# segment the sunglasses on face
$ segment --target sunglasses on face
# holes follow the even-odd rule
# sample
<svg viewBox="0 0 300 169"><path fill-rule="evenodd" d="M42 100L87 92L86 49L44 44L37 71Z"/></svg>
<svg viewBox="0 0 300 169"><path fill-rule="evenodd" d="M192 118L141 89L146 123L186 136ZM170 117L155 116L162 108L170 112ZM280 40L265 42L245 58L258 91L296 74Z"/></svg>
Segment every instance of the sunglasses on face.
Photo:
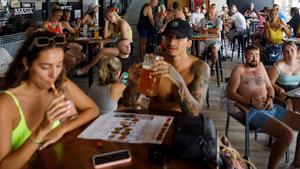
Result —
<svg viewBox="0 0 300 169"><path fill-rule="evenodd" d="M46 47L50 45L51 43L52 42L53 42L58 45L64 45L66 41L65 40L64 36L58 35L51 37L38 37L34 39L32 43L28 49L29 49L29 51L33 49L34 45L36 47Z"/></svg>

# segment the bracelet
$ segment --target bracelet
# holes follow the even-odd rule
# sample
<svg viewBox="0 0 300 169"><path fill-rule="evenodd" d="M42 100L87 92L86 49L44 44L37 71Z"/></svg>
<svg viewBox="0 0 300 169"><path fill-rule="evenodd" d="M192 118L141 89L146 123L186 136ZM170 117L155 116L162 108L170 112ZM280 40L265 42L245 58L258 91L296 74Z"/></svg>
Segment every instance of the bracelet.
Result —
<svg viewBox="0 0 300 169"><path fill-rule="evenodd" d="M37 141L32 138L32 136L30 136L30 138L31 142L37 145L38 145L38 147L42 146L43 142L44 141Z"/></svg>

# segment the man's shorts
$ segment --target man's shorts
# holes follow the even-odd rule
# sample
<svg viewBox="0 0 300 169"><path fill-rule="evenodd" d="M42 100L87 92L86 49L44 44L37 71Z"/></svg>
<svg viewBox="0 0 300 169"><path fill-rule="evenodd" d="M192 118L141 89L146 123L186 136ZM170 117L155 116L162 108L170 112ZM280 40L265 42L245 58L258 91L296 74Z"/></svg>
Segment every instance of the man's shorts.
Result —
<svg viewBox="0 0 300 169"><path fill-rule="evenodd" d="M198 53L200 56L203 56L205 49L215 47L219 49L220 49L221 45L221 44L220 40L209 40L205 41L200 41L197 43L197 47Z"/></svg>
<svg viewBox="0 0 300 169"><path fill-rule="evenodd" d="M271 110L261 110L251 107L250 108L250 114L249 119L250 125L254 127L259 131L260 131L262 127L266 124L269 119L274 118L278 119L278 120L283 122L284 118L288 111L288 110L284 108L281 106L274 104L273 109Z"/></svg>
<svg viewBox="0 0 300 169"><path fill-rule="evenodd" d="M151 30L143 29L137 29L139 34L139 37L142 38L148 38L152 36L152 31Z"/></svg>
<svg viewBox="0 0 300 169"><path fill-rule="evenodd" d="M235 29L231 30L224 35L231 41L233 41L234 37L240 35L244 34L244 32L245 34L247 30L241 30L239 31Z"/></svg>

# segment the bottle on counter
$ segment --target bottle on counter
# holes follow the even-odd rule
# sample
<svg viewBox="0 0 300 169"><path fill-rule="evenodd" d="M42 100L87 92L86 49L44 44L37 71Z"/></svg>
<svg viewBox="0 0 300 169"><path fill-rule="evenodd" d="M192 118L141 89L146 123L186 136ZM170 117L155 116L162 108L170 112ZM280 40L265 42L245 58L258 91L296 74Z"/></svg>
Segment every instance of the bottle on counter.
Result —
<svg viewBox="0 0 300 169"><path fill-rule="evenodd" d="M84 37L88 37L88 29L87 24L84 24L83 27L83 35Z"/></svg>

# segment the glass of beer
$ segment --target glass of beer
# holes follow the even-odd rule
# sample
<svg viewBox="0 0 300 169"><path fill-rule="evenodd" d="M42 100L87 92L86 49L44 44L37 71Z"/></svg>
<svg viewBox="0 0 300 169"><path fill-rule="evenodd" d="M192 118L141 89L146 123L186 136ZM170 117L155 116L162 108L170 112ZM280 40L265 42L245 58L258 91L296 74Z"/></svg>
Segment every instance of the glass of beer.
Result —
<svg viewBox="0 0 300 169"><path fill-rule="evenodd" d="M99 39L99 31L97 27L95 27L94 32L94 37L95 39Z"/></svg>
<svg viewBox="0 0 300 169"><path fill-rule="evenodd" d="M207 23L203 28L202 34L203 33L204 34L208 34L209 25L208 27Z"/></svg>
<svg viewBox="0 0 300 169"><path fill-rule="evenodd" d="M94 37L95 39L99 39L99 32L97 31L94 32Z"/></svg>
<svg viewBox="0 0 300 169"><path fill-rule="evenodd" d="M77 40L79 36L80 29L73 29L75 30L74 35L74 40Z"/></svg>
<svg viewBox="0 0 300 169"><path fill-rule="evenodd" d="M156 60L164 59L162 58L164 57L151 55L149 54L145 54L143 63L142 68L141 72L140 70L139 89L138 87L139 92L147 96L156 96L157 94L157 90L159 85L160 79L161 78L150 74L154 71L152 70L153 62Z"/></svg>

